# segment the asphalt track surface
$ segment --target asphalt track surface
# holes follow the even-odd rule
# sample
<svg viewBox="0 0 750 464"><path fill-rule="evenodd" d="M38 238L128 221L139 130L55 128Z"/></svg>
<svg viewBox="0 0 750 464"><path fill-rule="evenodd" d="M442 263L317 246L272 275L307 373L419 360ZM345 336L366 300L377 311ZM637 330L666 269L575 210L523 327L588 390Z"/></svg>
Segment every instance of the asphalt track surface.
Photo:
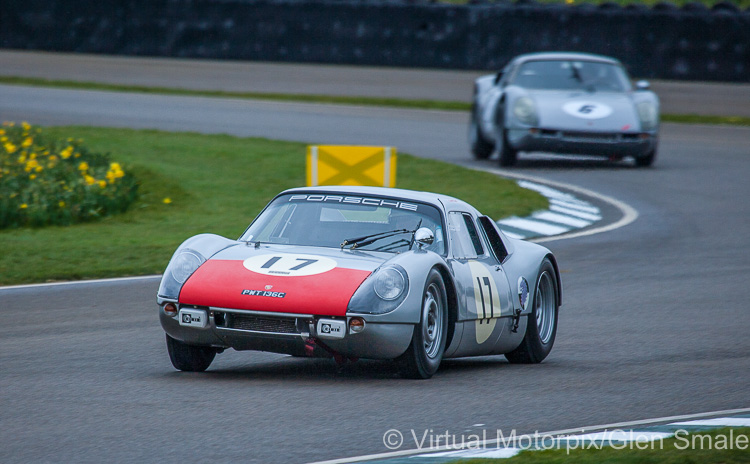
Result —
<svg viewBox="0 0 750 464"><path fill-rule="evenodd" d="M750 128L664 125L659 158L653 169L634 169L631 164L539 156L523 157L514 172L574 184L622 200L640 212L635 223L607 233L546 243L560 262L565 293L555 349L542 365L512 366L501 357L449 360L429 382L398 379L390 363L361 361L338 372L332 362L249 352L222 353L205 374L174 372L167 355L155 308L156 279L0 289L0 445L4 462L136 461L305 462L388 451L381 440L388 429L399 429L408 439L402 448L415 448L409 431L459 434L480 430L524 433L707 411L748 407L750 388L750 314L746 295L750 271ZM153 96L0 86L0 119L25 120L39 124L83 124L204 131L330 143L389 143L411 153L479 167L496 167L496 161L472 162L465 143L466 115L458 113Z"/></svg>

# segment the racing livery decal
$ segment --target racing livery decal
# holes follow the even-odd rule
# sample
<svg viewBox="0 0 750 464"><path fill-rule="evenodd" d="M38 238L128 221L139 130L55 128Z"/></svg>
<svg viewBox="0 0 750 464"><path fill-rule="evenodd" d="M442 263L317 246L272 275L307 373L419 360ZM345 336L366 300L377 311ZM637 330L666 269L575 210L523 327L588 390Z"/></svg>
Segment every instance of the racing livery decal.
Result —
<svg viewBox="0 0 750 464"><path fill-rule="evenodd" d="M518 290L519 302L521 307L523 311L526 311L528 305L529 287L527 280L523 277L519 277L518 282Z"/></svg>
<svg viewBox="0 0 750 464"><path fill-rule="evenodd" d="M592 101L571 101L563 105L563 111L572 116L584 119L602 119L612 114L613 110L611 107L605 104Z"/></svg>
<svg viewBox="0 0 750 464"><path fill-rule="evenodd" d="M203 264L185 283L179 295L179 303L188 305L314 315L345 316L350 298L363 281L370 275L370 271L337 267L325 272L311 275L273 274L263 274L248 270L246 264L248 260L226 260L212 259ZM284 255L283 265L294 262L298 255ZM265 255L263 263L267 263L274 255ZM273 291L252 290L271 286ZM329 259L312 255L309 259ZM279 267L279 269L292 272L289 267ZM271 264L281 266L281 259ZM309 266L304 266L296 271L302 271Z"/></svg>
<svg viewBox="0 0 750 464"><path fill-rule="evenodd" d="M246 259L242 264L246 269L257 273L267 275L290 276L308 276L327 272L335 268L337 264L333 259L325 257L312 255L290 254L265 254Z"/></svg>
<svg viewBox="0 0 750 464"><path fill-rule="evenodd" d="M489 339L501 314L500 295L493 277L487 267L480 263L475 261L469 261L468 263L471 271L474 289L474 298L477 316L475 323L475 328L476 340L479 344L483 343Z"/></svg>

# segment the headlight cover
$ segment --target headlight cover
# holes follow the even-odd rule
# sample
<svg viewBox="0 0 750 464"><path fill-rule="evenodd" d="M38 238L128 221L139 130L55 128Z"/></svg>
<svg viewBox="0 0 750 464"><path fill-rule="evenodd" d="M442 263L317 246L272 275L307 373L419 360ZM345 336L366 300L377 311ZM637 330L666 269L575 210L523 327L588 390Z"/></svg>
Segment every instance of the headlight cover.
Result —
<svg viewBox="0 0 750 464"><path fill-rule="evenodd" d="M528 97L521 97L516 99L513 105L513 113L517 120L522 123L527 125L534 126L538 125L538 114L533 100Z"/></svg>
<svg viewBox="0 0 750 464"><path fill-rule="evenodd" d="M657 111L655 105L651 102L645 101L637 104L637 110L641 124L641 129L645 131L655 130L658 122L658 116Z"/></svg>
<svg viewBox="0 0 750 464"><path fill-rule="evenodd" d="M190 249L178 249L170 261L163 275L158 293L159 297L170 299L177 299L182 286L187 280L206 260L200 253Z"/></svg>
<svg viewBox="0 0 750 464"><path fill-rule="evenodd" d="M362 284L357 290L351 299L348 306L348 312L363 314L384 314L395 310L404 300L408 294L409 284L406 271L400 265L388 265L376 269Z"/></svg>

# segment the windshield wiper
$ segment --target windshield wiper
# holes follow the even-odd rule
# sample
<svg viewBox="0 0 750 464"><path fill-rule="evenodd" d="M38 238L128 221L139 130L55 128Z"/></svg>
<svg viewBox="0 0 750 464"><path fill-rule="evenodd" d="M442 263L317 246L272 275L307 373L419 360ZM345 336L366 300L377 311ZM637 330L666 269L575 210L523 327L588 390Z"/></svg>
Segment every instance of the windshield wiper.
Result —
<svg viewBox="0 0 750 464"><path fill-rule="evenodd" d="M414 233L414 230L404 229L396 229L394 230L378 233L355 238L345 239L341 244L342 250L347 245L352 245L350 249L354 249L358 247L369 245L379 240L401 234L408 233Z"/></svg>

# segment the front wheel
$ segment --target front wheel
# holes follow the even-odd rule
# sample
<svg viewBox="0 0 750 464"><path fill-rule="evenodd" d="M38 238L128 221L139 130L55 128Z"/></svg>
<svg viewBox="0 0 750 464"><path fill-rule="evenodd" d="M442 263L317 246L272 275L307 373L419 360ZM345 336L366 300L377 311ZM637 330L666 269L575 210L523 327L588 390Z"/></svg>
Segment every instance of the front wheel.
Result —
<svg viewBox="0 0 750 464"><path fill-rule="evenodd" d="M447 310L447 299L445 285L439 272L433 268L430 272L426 281L422 300L421 313L421 321L415 327L411 343L404 354L397 359L401 373L404 377L416 379L426 379L431 377L439 368L446 346L448 317Z"/></svg>
<svg viewBox="0 0 750 464"><path fill-rule="evenodd" d="M636 157L635 159L635 163L637 167L647 167L652 166L656 158L657 151L655 147L653 150L644 156Z"/></svg>
<svg viewBox="0 0 750 464"><path fill-rule="evenodd" d="M172 363L175 368L182 371L199 372L205 371L210 365L215 357L217 350L211 347L189 345L166 335L166 340L169 356Z"/></svg>
<svg viewBox="0 0 750 464"><path fill-rule="evenodd" d="M555 271L549 260L544 259L536 284L532 304L532 311L528 318L526 333L520 345L513 351L504 355L512 363L538 363L544 360L551 351L556 335L559 308L557 282Z"/></svg>
<svg viewBox="0 0 750 464"><path fill-rule="evenodd" d="M500 128L498 131L498 142L499 162L500 166L505 167L515 166L517 159L518 151L511 147L508 141L506 129Z"/></svg>

